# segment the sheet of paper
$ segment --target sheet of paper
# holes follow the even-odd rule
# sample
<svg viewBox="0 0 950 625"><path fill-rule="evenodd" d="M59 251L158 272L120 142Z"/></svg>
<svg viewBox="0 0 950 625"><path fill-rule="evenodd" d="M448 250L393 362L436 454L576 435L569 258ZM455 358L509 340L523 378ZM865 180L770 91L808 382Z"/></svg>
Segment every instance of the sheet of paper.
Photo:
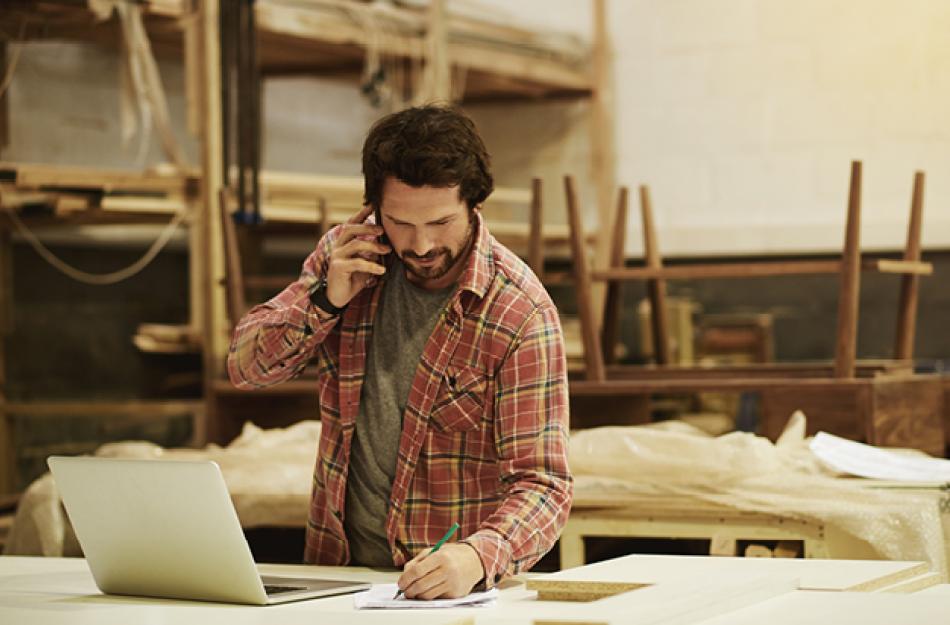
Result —
<svg viewBox="0 0 950 625"><path fill-rule="evenodd" d="M467 607L493 607L496 603L498 592L496 588L483 592L475 592L457 599L417 600L406 599L403 595L398 599L393 599L398 589L397 584L375 584L368 590L354 595L354 605L356 609L413 609Z"/></svg>
<svg viewBox="0 0 950 625"><path fill-rule="evenodd" d="M950 482L950 460L903 454L841 438L824 432L819 432L810 443L810 449L821 461L838 471L867 478L908 482Z"/></svg>

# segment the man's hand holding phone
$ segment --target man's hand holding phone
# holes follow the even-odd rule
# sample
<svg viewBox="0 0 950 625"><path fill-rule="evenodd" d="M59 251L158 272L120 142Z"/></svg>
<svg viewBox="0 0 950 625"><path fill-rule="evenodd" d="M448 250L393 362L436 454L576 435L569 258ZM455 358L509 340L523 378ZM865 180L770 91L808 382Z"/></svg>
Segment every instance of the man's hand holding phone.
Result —
<svg viewBox="0 0 950 625"><path fill-rule="evenodd" d="M378 240L384 233L382 225L365 223L366 218L373 212L372 206L364 206L362 210L348 220L343 226L340 234L334 243L330 254L327 275L326 295L332 305L343 308L367 285L371 278L385 273L385 267L380 261L382 256L390 252L391 248Z"/></svg>

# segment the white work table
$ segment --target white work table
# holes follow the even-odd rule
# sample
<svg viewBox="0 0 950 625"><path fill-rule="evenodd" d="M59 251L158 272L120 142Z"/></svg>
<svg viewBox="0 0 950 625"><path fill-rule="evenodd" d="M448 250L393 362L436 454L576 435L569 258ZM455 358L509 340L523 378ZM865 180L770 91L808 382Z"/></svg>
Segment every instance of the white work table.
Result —
<svg viewBox="0 0 950 625"><path fill-rule="evenodd" d="M699 578L692 563L674 557L665 562L664 577L682 563L682 578L587 604L536 600L536 594L515 581L504 584L496 607L440 610L354 610L351 595L264 607L232 605L104 595L98 592L84 559L24 557L0 557L0 623L22 625L95 625L160 624L190 625L200 623L318 625L331 624L444 625L461 623L527 625L539 620L586 623L706 623L718 625L728 623L815 623L833 616L833 622L847 622L860 611L862 625L913 621L915 625L946 624L947 596L936 593L923 595L795 591L797 580L789 577L790 565L778 563L775 575L763 575L764 561L737 573L737 564L724 559L722 569L731 573L717 577L715 560L708 562ZM380 583L393 583L399 573L352 567L322 567L261 564L261 573L305 577L328 577ZM690 602L703 608L670 613L670 606L689 606ZM596 565L594 578L604 578L610 565ZM617 572L631 567L631 559L617 559ZM851 582L854 565L843 564L842 569ZM827 561L830 570L836 567L835 561ZM568 576L565 571L550 577Z"/></svg>

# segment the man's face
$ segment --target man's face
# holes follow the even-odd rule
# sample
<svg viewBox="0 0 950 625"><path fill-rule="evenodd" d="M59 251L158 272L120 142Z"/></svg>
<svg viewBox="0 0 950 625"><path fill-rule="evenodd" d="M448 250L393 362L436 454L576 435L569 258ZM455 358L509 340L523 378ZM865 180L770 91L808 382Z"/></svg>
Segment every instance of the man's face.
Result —
<svg viewBox="0 0 950 625"><path fill-rule="evenodd" d="M474 216L465 203L459 198L458 187L412 187L390 176L383 185L381 209L382 223L393 249L408 270L410 282L427 289L441 289L453 284L461 273L474 233Z"/></svg>

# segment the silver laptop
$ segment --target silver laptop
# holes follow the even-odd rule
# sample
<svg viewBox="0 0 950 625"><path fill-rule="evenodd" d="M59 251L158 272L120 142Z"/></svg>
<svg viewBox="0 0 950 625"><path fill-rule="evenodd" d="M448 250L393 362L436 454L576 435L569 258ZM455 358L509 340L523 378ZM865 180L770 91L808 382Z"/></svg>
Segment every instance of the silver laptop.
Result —
<svg viewBox="0 0 950 625"><path fill-rule="evenodd" d="M218 465L210 461L139 460L53 456L47 461L97 586L103 593L263 605L355 592L369 588L369 584L337 580L259 576Z"/></svg>

